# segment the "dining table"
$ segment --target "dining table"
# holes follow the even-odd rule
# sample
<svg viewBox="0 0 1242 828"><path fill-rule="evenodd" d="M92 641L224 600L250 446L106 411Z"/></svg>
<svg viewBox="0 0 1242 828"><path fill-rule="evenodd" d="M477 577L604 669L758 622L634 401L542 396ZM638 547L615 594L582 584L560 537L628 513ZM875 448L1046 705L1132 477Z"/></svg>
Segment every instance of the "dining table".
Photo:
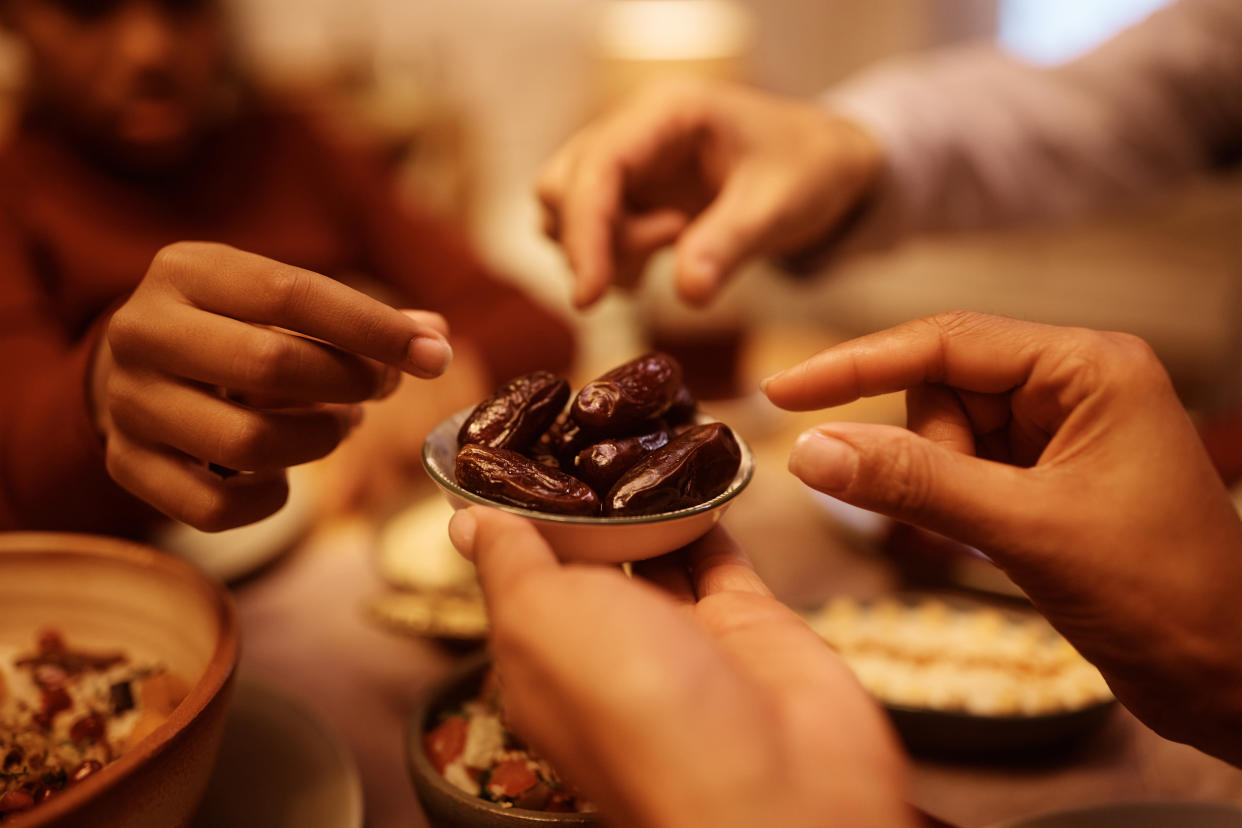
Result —
<svg viewBox="0 0 1242 828"><path fill-rule="evenodd" d="M421 698L469 655L470 648L397 632L376 622L366 608L373 598L396 590L376 566L380 519L357 514L335 514L315 520L283 556L231 586L244 630L240 674L267 683L308 707L341 738L356 762L363 787L366 825L372 828L416 828L427 824L406 770L406 723ZM756 461L754 480L721 520L748 553L778 598L797 609L814 608L837 594L869 599L909 589L908 572L884 547L888 522L810 491L787 471L786 458L796 437L809 426L830 419L902 424L905 410L901 395L883 395L824 412L780 412L755 390L730 400L704 403L704 410L730 423L750 445ZM1118 705L1105 724L1064 752L988 759L911 757L909 780L910 803L941 821L964 828L992 825L1018 816L1104 802L1160 799L1242 801L1242 771L1187 746L1163 739ZM841 338L821 330L794 331L783 325L752 331L738 370L756 390L757 378L795 362ZM407 495L410 504L442 496L431 484L414 482Z"/></svg>

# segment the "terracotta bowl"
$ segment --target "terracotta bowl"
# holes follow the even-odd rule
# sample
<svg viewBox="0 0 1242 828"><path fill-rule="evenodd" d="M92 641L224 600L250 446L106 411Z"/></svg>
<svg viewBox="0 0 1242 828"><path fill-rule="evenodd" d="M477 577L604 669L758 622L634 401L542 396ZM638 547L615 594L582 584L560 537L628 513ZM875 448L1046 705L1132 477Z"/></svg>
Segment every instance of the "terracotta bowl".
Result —
<svg viewBox="0 0 1242 828"><path fill-rule="evenodd" d="M735 433L741 453L741 462L733 479L723 492L710 500L689 508L649 516L592 517L549 514L498 503L466 490L457 483L455 473L458 430L473 408L460 411L438 425L427 437L423 450L423 463L429 474L455 509L476 505L485 505L525 517L536 527L562 559L606 563L619 563L648 559L673 551L705 535L720 519L735 497L743 491L753 477L754 459L748 445ZM697 422L713 422L713 418L700 414Z"/></svg>
<svg viewBox="0 0 1242 828"><path fill-rule="evenodd" d="M41 628L59 628L71 646L101 650L121 650L135 657L159 661L190 684L191 690L167 720L132 749L90 777L40 805L5 822L4 828L179 828L188 825L206 787L218 747L238 654L238 622L228 593L191 566L150 548L118 540L82 535L39 533L0 533L0 643L29 649Z"/></svg>
<svg viewBox="0 0 1242 828"><path fill-rule="evenodd" d="M597 815L590 813L557 813L505 807L468 794L449 783L433 766L424 749L423 736L438 719L440 713L477 695L491 660L485 655L479 655L469 660L425 695L407 722L406 741L407 765L419 799L433 828L515 828L519 826L601 826L602 822Z"/></svg>

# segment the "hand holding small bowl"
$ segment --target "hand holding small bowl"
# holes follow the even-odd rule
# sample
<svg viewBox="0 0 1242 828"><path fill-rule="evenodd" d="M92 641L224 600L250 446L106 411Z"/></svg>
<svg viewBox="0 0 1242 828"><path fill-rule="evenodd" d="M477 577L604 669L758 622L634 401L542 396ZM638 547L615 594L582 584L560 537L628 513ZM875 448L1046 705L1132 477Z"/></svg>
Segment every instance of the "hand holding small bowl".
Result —
<svg viewBox="0 0 1242 828"><path fill-rule="evenodd" d="M570 402L567 383L543 371L512 380L473 410L459 412L433 429L423 448L424 465L455 509L478 503L518 514L532 521L562 559L614 563L652 558L683 546L707 533L753 476L753 458L748 447L725 426L701 414L682 383L680 365L663 354L647 354L612 370L585 386Z"/></svg>

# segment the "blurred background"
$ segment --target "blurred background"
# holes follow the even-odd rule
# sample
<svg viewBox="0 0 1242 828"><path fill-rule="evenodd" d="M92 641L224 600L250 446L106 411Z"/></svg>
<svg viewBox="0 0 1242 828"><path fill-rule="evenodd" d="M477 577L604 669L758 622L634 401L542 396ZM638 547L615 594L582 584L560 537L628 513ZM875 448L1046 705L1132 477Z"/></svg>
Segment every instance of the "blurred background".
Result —
<svg viewBox="0 0 1242 828"><path fill-rule="evenodd" d="M390 0L249 0L233 3L248 62L266 82L306 93L326 105L342 126L380 140L403 182L425 203L465 221L489 258L567 314L567 276L559 253L539 236L531 183L540 165L572 131L610 100L648 78L674 70L745 79L771 90L812 97L876 59L955 42L992 39L1036 62L1070 59L1161 5L1161 0L879 0L863 3L835 0L527 0L521 4L494 0L412 4ZM764 316L854 334L945 308L979 309L1039 320L1137 332L1154 344L1191 403L1210 407L1237 392L1242 203L1237 177L1193 183L1171 194L1066 227L915 240L895 250L840 263L811 286L756 268L737 287L731 305ZM584 331L583 373L611 365L636 345L634 302L616 296L577 321ZM9 93L20 83L20 59L6 43L0 49L0 78ZM678 7L698 6L700 15L678 18Z"/></svg>

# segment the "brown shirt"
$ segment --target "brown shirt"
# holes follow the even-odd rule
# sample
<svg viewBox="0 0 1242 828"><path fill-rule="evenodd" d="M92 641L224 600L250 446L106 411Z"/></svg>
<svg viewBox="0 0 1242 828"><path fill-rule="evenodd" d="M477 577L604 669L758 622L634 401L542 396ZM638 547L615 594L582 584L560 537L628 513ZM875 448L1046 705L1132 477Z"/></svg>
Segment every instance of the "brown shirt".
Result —
<svg viewBox="0 0 1242 828"><path fill-rule="evenodd" d="M57 529L139 535L156 515L110 481L104 468L103 448L88 419L85 397L87 364L106 315L137 285L159 248L178 240L216 241L338 278L361 274L388 284L407 305L438 311L448 318L455 339L469 340L480 350L496 381L536 368L565 369L572 358L573 342L568 325L489 272L457 230L401 201L378 166L332 141L311 119L288 108L261 105L214 138L190 169L158 180L140 181L88 156L52 130L26 121L0 157L0 529Z"/></svg>

